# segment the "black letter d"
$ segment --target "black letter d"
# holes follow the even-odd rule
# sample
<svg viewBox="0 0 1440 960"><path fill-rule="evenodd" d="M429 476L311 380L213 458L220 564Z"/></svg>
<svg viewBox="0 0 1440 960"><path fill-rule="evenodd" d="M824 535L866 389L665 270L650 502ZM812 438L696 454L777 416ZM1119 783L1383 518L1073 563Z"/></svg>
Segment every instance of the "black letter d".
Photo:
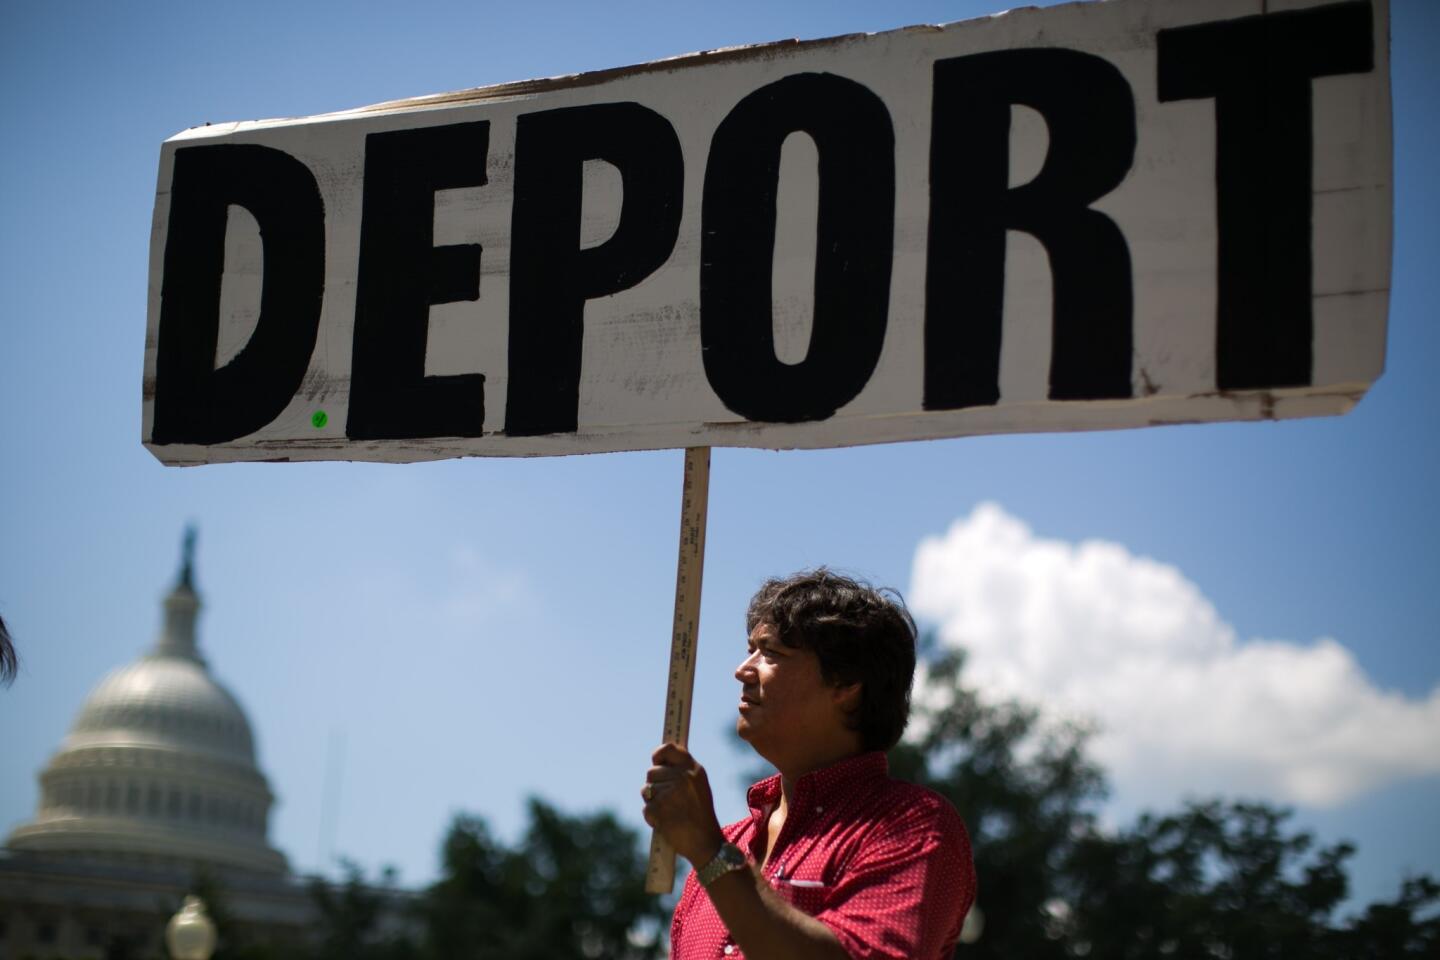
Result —
<svg viewBox="0 0 1440 960"><path fill-rule="evenodd" d="M240 438L265 426L285 408L301 384L316 342L324 284L324 208L316 181L306 165L282 151L256 145L219 145L176 150L159 319L152 443L216 444ZM261 231L264 267L260 311L255 332L239 354L221 369L215 367L228 206L241 205L253 215Z"/></svg>

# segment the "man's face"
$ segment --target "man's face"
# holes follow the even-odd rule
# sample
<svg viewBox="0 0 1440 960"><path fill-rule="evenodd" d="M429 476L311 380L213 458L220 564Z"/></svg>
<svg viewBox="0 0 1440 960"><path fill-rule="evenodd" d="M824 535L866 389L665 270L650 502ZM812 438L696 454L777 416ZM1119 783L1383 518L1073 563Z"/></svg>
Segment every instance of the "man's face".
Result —
<svg viewBox="0 0 1440 960"><path fill-rule="evenodd" d="M805 755L845 734L845 716L842 690L826 683L822 677L818 658L812 650L784 646L771 623L759 623L748 637L748 654L734 673L742 685L737 724L738 734L762 756L780 768L791 758Z"/></svg>

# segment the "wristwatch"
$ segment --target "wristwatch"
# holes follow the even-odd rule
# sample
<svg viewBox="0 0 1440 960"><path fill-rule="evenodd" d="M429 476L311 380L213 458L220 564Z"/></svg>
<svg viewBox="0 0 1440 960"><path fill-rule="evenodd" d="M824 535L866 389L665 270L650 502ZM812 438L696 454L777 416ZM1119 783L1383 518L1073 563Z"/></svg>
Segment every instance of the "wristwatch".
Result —
<svg viewBox="0 0 1440 960"><path fill-rule="evenodd" d="M720 877L733 871L745 868L748 862L744 853L732 843L724 842L712 860L697 871L697 879L702 888L707 888Z"/></svg>

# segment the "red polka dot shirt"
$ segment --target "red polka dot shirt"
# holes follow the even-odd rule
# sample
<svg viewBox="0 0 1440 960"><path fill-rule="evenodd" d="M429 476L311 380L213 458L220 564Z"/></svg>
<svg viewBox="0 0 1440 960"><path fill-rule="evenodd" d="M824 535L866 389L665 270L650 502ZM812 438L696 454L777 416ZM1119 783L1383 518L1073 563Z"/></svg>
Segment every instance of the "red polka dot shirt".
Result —
<svg viewBox="0 0 1440 960"><path fill-rule="evenodd" d="M884 753L866 753L804 776L796 784L790 808L764 875L780 897L828 926L855 960L937 960L950 957L977 887L968 835L959 814L948 800L925 788L890 778ZM671 921L672 960L735 960L744 956L691 871ZM763 858L767 820L781 794L778 774L752 786L747 794L751 817L724 828L725 837L757 863Z"/></svg>

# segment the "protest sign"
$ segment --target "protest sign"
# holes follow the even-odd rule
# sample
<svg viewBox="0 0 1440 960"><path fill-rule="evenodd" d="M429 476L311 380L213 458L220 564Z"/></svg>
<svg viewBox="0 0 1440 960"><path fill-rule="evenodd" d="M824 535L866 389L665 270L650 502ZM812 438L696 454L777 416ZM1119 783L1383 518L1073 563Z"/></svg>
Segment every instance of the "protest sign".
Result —
<svg viewBox="0 0 1440 960"><path fill-rule="evenodd" d="M417 460L703 446L822 447L951 436L1343 413L1383 371L1392 225L1387 3L1119 0L1013 12L952 25L715 51L592 74L482 88L310 118L204 125L163 144L153 228L143 441L166 464L285 459Z"/></svg>

